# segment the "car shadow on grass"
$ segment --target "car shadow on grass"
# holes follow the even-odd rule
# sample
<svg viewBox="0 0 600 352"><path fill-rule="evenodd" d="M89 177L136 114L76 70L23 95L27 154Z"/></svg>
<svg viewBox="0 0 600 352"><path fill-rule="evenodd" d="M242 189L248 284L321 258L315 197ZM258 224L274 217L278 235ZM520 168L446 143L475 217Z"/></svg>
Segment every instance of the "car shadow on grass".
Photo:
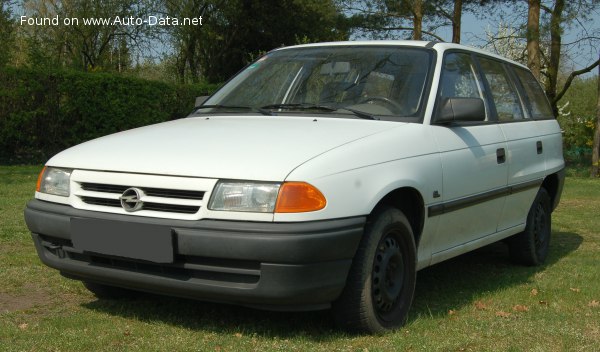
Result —
<svg viewBox="0 0 600 352"><path fill-rule="evenodd" d="M515 286L531 282L536 274L541 272L554 265L562 258L577 250L584 240L579 234L564 232L553 232L551 242L549 254L544 265L540 266L525 266L512 263L509 254L508 246L501 241L451 259L422 270L418 273L415 297L410 315L412 319L422 316L434 316L447 315L450 310L455 310L468 305L472 305L484 295Z"/></svg>
<svg viewBox="0 0 600 352"><path fill-rule="evenodd" d="M212 303L140 293L133 297L118 300L100 299L82 305L88 309L148 322L160 322L199 331L251 335L282 338L292 338L301 336L316 341L326 341L336 339L346 334L335 327L329 311L305 312L274 312L229 305ZM583 240L579 234L561 232L554 232L549 256L545 265L537 267L528 267L515 265L510 262L507 245L500 243L496 243L457 257L418 272L415 299L409 315L409 323L420 317L434 317L448 314L449 310L454 310L474 303L481 296L531 281L535 274L543 271L574 251L580 246Z"/></svg>

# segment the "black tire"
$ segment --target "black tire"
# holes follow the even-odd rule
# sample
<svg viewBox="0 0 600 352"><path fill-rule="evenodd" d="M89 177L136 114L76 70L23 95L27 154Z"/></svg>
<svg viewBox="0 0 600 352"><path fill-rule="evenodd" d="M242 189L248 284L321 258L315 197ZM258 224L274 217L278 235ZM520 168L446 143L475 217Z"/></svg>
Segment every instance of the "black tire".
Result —
<svg viewBox="0 0 600 352"><path fill-rule="evenodd" d="M416 279L416 250L414 236L409 222L404 214L398 209L387 207L375 212L366 227L365 232L353 261L347 280L346 286L340 297L332 306L335 321L340 327L353 332L366 333L381 333L398 327L405 323L414 295Z"/></svg>
<svg viewBox="0 0 600 352"><path fill-rule="evenodd" d="M524 231L509 238L508 243L511 258L515 263L530 266L536 266L544 263L548 255L551 236L551 199L547 191L542 186L539 190L527 216L526 227Z"/></svg>
<svg viewBox="0 0 600 352"><path fill-rule="evenodd" d="M130 290L118 287L110 286L93 282L88 282L86 281L82 284L99 299L124 299L131 298L135 296L135 291Z"/></svg>

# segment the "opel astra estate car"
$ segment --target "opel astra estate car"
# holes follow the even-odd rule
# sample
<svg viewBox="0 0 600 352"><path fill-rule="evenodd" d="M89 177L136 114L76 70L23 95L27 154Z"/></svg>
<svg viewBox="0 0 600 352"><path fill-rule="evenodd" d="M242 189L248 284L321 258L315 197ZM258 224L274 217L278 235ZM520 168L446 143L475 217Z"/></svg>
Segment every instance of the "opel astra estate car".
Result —
<svg viewBox="0 0 600 352"><path fill-rule="evenodd" d="M508 245L510 255L518 264L541 265L548 255L551 232L551 215L561 196L564 179L561 132L539 83L525 66L481 50L455 44L414 41L368 41L312 44L275 49L249 65L203 102L186 118L113 134L77 145L50 158L40 175L34 199L28 203L24 215L41 261L68 278L79 280L100 298L139 291L274 310L309 310L330 309L336 322L350 331L378 333L404 324L415 293L416 271L502 239Z"/></svg>

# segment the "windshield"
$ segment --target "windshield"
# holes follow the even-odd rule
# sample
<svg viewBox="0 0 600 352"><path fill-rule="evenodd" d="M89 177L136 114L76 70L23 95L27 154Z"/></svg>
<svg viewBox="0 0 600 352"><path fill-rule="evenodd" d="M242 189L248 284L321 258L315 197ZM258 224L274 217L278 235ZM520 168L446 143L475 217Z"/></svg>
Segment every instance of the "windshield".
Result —
<svg viewBox="0 0 600 352"><path fill-rule="evenodd" d="M245 112L239 107L245 107L249 110L278 115L289 112L317 112L321 115L326 114L340 114L377 119L381 118L418 117L423 102L428 72L431 66L432 52L426 49L388 46L332 46L296 48L274 51L260 58L237 75L207 101L197 113L234 112Z"/></svg>

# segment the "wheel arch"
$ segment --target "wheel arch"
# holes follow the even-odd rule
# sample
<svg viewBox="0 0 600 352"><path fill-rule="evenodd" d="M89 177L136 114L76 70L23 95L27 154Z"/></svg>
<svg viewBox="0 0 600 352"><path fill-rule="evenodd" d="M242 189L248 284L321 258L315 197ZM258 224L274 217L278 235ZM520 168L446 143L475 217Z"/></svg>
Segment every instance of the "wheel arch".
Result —
<svg viewBox="0 0 600 352"><path fill-rule="evenodd" d="M542 183L542 187L546 189L550 196L551 200L552 207L552 211L558 206L561 196L564 183L564 169L560 171L546 176Z"/></svg>
<svg viewBox="0 0 600 352"><path fill-rule="evenodd" d="M425 219L425 210L423 198L418 190L412 187L401 187L387 193L375 206L369 216L368 221L383 207L392 207L402 211L407 218L411 226L417 247L422 233Z"/></svg>

